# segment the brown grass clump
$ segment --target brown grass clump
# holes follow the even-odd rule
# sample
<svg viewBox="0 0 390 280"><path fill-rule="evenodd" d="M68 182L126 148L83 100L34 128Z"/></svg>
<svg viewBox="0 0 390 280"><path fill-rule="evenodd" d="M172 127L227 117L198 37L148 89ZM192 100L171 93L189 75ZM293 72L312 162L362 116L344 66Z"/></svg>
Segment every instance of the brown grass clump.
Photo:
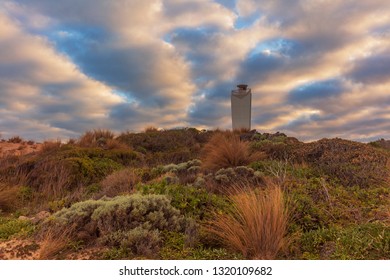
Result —
<svg viewBox="0 0 390 280"><path fill-rule="evenodd" d="M203 150L202 165L203 169L215 171L223 168L240 166L244 166L263 157L263 154L259 153L251 153L249 143L247 142L240 141L239 136L231 132L220 132L222 133L217 133L211 137L210 141L206 144Z"/></svg>
<svg viewBox="0 0 390 280"><path fill-rule="evenodd" d="M127 144L123 143L116 139L108 139L106 143L105 148L109 150L118 149L130 149L130 148Z"/></svg>
<svg viewBox="0 0 390 280"><path fill-rule="evenodd" d="M78 144L82 147L101 147L107 144L108 139L114 139L115 136L114 133L109 130L100 129L96 129L94 130L88 131L83 134L78 141Z"/></svg>
<svg viewBox="0 0 390 280"><path fill-rule="evenodd" d="M57 151L61 148L62 144L60 140L55 140L57 141L46 141L42 144L41 149L41 153L53 153Z"/></svg>
<svg viewBox="0 0 390 280"><path fill-rule="evenodd" d="M282 190L278 187L273 187L265 191L261 191L244 186L235 189L236 193L230 196L232 204L232 208L230 212L226 214L216 213L213 221L205 227L208 231L216 236L225 244L232 249L241 253L245 258L252 259L275 259L278 254L287 244L286 234L288 223L288 211L285 204Z"/></svg>
<svg viewBox="0 0 390 280"><path fill-rule="evenodd" d="M8 139L8 143L22 143L23 141L23 139L19 136L16 136L12 137Z"/></svg>
<svg viewBox="0 0 390 280"><path fill-rule="evenodd" d="M39 251L38 252L38 260L42 260L65 259L65 256L61 256L61 254L66 252L71 241L71 236L74 231L70 228L61 231L49 229L49 230L45 232L44 236L43 236Z"/></svg>
<svg viewBox="0 0 390 280"><path fill-rule="evenodd" d="M127 168L112 173L102 180L101 184L102 190L98 193L98 197L106 196L113 197L118 195L127 193L128 194L133 192L135 185L141 181L141 178L137 175L133 169Z"/></svg>
<svg viewBox="0 0 390 280"><path fill-rule="evenodd" d="M6 212L16 209L19 203L19 188L17 187L3 188L2 189L0 185L0 210Z"/></svg>
<svg viewBox="0 0 390 280"><path fill-rule="evenodd" d="M145 128L145 133L152 132L158 132L158 128L157 128L153 126L149 126Z"/></svg>

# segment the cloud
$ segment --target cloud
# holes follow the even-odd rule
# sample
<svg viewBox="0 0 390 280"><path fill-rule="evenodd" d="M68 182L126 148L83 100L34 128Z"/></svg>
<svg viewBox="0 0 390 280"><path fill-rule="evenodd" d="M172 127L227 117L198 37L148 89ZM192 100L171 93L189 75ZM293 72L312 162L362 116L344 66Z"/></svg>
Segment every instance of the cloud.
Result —
<svg viewBox="0 0 390 280"><path fill-rule="evenodd" d="M14 131L22 136L36 133L38 137L49 136L58 133L57 137L70 136L87 129L91 124L105 123L104 117L109 111L111 106L121 102L121 98L113 94L107 86L87 77L78 71L76 66L65 57L56 53L50 43L42 37L31 35L24 33L17 24L8 18L5 14L0 12L0 25L7 31L0 34L0 51L5 55L0 55L0 85L1 93L0 98L1 120L10 120L11 127L7 121L2 127L14 129L2 131L3 136L9 136ZM69 124L61 126L55 124L60 122ZM84 121L89 126L80 126Z"/></svg>
<svg viewBox="0 0 390 280"><path fill-rule="evenodd" d="M328 79L330 80L318 81L314 81L300 86L291 90L288 94L288 98L290 103L297 104L306 104L311 102L314 100L318 102L322 102L327 99L339 96L346 90L345 86L341 80L337 79Z"/></svg>
<svg viewBox="0 0 390 280"><path fill-rule="evenodd" d="M239 83L247 83L252 88L253 96L252 126L266 131L285 130L290 134L307 139L323 137L342 136L351 139L370 139L376 135L390 136L384 121L390 117L383 112L389 106L390 68L389 6L386 0L358 1L289 1L285 0L269 1L238 0L234 1L204 0L150 0L86 1L17 0L1 2L0 47L0 111L8 131L10 122L20 131L30 133L34 126L50 135L54 132L64 135L73 135L97 125L109 127L116 130L141 129L148 125L160 127L193 126L230 128L230 91Z"/></svg>
<svg viewBox="0 0 390 280"><path fill-rule="evenodd" d="M377 54L373 54L366 58L361 59L354 62L352 68L348 74L348 75L354 82L361 83L370 84L388 82L390 78L390 51L385 51L387 52Z"/></svg>

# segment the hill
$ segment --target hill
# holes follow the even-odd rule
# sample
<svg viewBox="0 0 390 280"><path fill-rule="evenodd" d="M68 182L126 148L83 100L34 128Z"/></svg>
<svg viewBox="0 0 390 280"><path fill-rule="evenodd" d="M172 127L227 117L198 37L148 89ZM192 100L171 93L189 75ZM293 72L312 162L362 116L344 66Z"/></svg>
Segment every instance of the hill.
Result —
<svg viewBox="0 0 390 280"><path fill-rule="evenodd" d="M0 259L390 259L390 153L386 139L367 144L337 138L305 143L281 133L202 131L192 128L162 131L150 128L141 133L125 132L117 135L107 130L87 131L81 138L62 143L57 141L38 144L17 138L1 142L0 169Z"/></svg>

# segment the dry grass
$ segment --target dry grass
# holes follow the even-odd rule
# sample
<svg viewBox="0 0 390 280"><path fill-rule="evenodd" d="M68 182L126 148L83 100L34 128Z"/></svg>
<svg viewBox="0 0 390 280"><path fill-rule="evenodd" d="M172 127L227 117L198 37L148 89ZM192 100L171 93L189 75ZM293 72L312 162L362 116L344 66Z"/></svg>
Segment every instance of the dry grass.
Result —
<svg viewBox="0 0 390 280"><path fill-rule="evenodd" d="M141 178L135 173L133 169L127 168L114 172L106 177L101 183L102 189L97 195L97 197L107 196L112 197L122 194L128 194L133 192L135 185L141 181Z"/></svg>
<svg viewBox="0 0 390 280"><path fill-rule="evenodd" d="M42 144L41 149L41 153L53 153L59 150L62 145L61 141L59 140L55 140L57 141L46 141Z"/></svg>
<svg viewBox="0 0 390 280"><path fill-rule="evenodd" d="M105 148L109 150L116 149L126 149L128 150L132 148L130 147L124 143L123 143L116 139L108 139L106 143Z"/></svg>
<svg viewBox="0 0 390 280"><path fill-rule="evenodd" d="M34 187L36 187L42 197L49 199L55 199L63 197L67 192L72 181L74 176L70 168L64 163L59 161L53 160L45 160L36 165L34 169L29 172L28 177L30 180L35 182Z"/></svg>
<svg viewBox="0 0 390 280"><path fill-rule="evenodd" d="M113 132L109 130L99 129L94 129L96 130L91 130L86 132L82 135L78 141L78 144L82 147L100 147L106 145L108 140L110 139L114 139L115 136Z"/></svg>
<svg viewBox="0 0 390 280"><path fill-rule="evenodd" d="M202 167L206 170L210 170L215 171L223 168L240 166L244 166L252 162L263 158L263 153L251 153L249 143L247 142L240 141L239 136L231 132L219 132L215 134L205 146L203 150L202 163Z"/></svg>
<svg viewBox="0 0 390 280"><path fill-rule="evenodd" d="M38 254L38 260L42 260L64 259L64 256L61 256L61 254L65 253L69 244L71 241L71 236L73 232L73 229L69 228L62 231L56 231L48 229L45 233L40 244L40 248Z"/></svg>
<svg viewBox="0 0 390 280"><path fill-rule="evenodd" d="M22 143L23 141L23 139L19 136L15 136L8 139L9 144L10 143Z"/></svg>
<svg viewBox="0 0 390 280"><path fill-rule="evenodd" d="M207 230L216 236L227 246L236 251L240 252L245 258L252 259L275 259L280 251L287 245L286 233L288 224L288 211L284 199L282 190L278 187L273 187L263 191L256 189L252 189L247 186L241 186L235 188L235 193L230 196L232 204L232 210L227 214L216 213L214 219L206 227Z"/></svg>
<svg viewBox="0 0 390 280"><path fill-rule="evenodd" d="M158 132L158 128L157 128L153 126L149 126L147 127L146 127L144 131L145 133L152 132Z"/></svg>
<svg viewBox="0 0 390 280"><path fill-rule="evenodd" d="M19 187L8 187L10 188L2 187L0 185L0 210L6 212L14 210L18 207L19 203Z"/></svg>

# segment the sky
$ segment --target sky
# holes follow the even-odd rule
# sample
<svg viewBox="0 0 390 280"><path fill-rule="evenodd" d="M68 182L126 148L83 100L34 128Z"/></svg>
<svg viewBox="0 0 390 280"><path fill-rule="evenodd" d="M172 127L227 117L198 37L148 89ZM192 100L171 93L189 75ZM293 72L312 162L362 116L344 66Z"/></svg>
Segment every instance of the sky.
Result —
<svg viewBox="0 0 390 280"><path fill-rule="evenodd" d="M338 137L365 142L382 138L390 139L390 5L388 0L205 0L67 0L0 0L0 132L2 139L18 135L26 139L40 140L76 138L85 131L100 128L115 131L140 131L151 126L164 129L191 127L202 129L231 129L230 92L239 84L248 84L252 91L252 127L260 132L283 132L304 141Z"/></svg>

